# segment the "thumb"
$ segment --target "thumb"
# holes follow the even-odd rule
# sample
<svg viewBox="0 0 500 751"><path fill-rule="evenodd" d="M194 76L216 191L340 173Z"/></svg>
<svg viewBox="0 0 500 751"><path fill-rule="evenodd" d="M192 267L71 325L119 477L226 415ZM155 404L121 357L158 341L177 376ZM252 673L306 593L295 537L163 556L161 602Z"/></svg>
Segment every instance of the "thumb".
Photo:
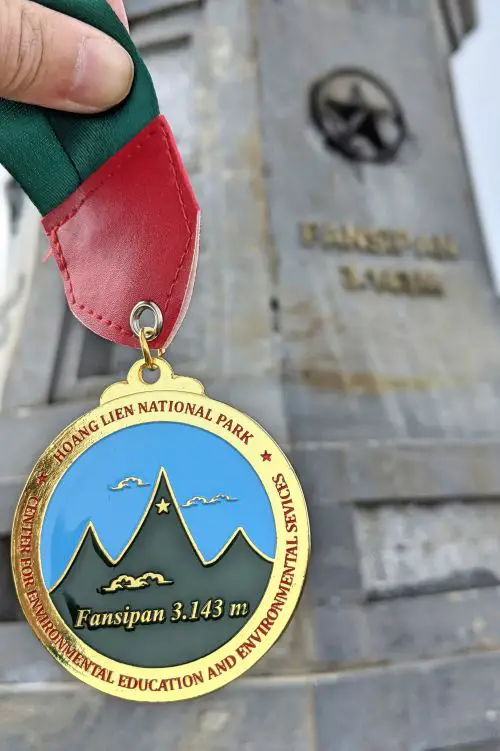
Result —
<svg viewBox="0 0 500 751"><path fill-rule="evenodd" d="M49 9L29 0L0 0L0 97L56 109L81 113L98 112L109 108L123 100L129 92L133 81L134 67L131 57L118 43L98 30L73 18Z"/></svg>

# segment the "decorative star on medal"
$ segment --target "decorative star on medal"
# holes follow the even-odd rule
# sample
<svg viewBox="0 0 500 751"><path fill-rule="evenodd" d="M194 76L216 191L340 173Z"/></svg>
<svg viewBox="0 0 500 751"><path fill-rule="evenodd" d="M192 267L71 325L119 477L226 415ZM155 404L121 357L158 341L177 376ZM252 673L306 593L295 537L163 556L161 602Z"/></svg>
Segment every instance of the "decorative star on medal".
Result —
<svg viewBox="0 0 500 751"><path fill-rule="evenodd" d="M262 455L261 453L261 457L264 462L270 462L273 455L266 451L265 451Z"/></svg>
<svg viewBox="0 0 500 751"><path fill-rule="evenodd" d="M156 504L158 514L166 513L167 514L169 513L169 509L171 505L171 502L167 502L165 499L161 499L159 503Z"/></svg>
<svg viewBox="0 0 500 751"><path fill-rule="evenodd" d="M44 472L42 470L37 476L36 481L39 486L40 486L46 483L48 479L48 475Z"/></svg>

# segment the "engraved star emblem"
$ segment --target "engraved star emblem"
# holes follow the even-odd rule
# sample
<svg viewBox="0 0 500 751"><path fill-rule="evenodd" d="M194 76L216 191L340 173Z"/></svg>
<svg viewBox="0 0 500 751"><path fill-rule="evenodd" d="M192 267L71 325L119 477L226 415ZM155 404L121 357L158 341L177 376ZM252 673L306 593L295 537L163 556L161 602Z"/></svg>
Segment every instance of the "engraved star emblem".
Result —
<svg viewBox="0 0 500 751"><path fill-rule="evenodd" d="M261 457L264 462L270 462L272 457L272 456L269 452L265 451L262 455L261 453Z"/></svg>
<svg viewBox="0 0 500 751"><path fill-rule="evenodd" d="M331 147L339 151L345 156L355 161L386 162L393 159L406 137L406 127L403 114L398 103L382 82L369 78L361 71L352 71L346 74L342 73L331 74L315 87L312 102L314 119Z"/></svg>
<svg viewBox="0 0 500 751"><path fill-rule="evenodd" d="M160 514L164 513L168 514L171 504L171 502L167 502L164 498L158 504L157 502L156 506L158 510L157 513Z"/></svg>
<svg viewBox="0 0 500 751"><path fill-rule="evenodd" d="M44 472L42 470L37 476L36 481L39 486L43 485L48 479L48 475Z"/></svg>

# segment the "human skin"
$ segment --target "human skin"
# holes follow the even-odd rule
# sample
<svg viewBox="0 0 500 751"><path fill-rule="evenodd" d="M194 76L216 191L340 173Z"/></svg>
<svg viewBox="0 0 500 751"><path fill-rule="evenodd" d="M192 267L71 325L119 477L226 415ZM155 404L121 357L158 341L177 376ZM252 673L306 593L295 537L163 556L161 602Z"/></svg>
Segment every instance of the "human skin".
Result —
<svg viewBox="0 0 500 751"><path fill-rule="evenodd" d="M103 111L117 104L125 98L129 92L133 81L134 67L129 55L119 44L100 31L71 17L46 8L31 0L0 0L0 98L8 99L65 111L87 114ZM123 0L107 0L124 24L128 26Z"/></svg>

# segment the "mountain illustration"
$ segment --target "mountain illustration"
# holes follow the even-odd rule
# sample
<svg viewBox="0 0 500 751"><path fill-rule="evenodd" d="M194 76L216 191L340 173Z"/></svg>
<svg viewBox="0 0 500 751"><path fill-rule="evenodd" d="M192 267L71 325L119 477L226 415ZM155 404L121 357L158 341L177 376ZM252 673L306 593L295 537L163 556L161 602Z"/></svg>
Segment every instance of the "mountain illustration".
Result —
<svg viewBox="0 0 500 751"><path fill-rule="evenodd" d="M170 667L197 659L215 650L230 640L253 614L267 587L273 564L250 541L243 529L237 529L226 545L212 561L204 560L184 520L164 469L159 474L152 496L135 533L118 559L111 559L91 522L63 575L51 592L52 601L64 620L85 643L107 657L139 667ZM119 626L100 628L75 628L79 611L84 609L97 613L116 613L129 609L138 611L163 609L166 614L165 620L127 630ZM190 614L194 603L199 603L199 609L209 600L223 600L225 609L223 617L215 619L184 620L172 622L173 603L183 603L183 613ZM153 572L168 582L170 586L146 586L131 590L116 588L112 595L103 596L102 592L114 581L139 580L145 572ZM229 617L230 603L248 603L247 613L241 617Z"/></svg>

